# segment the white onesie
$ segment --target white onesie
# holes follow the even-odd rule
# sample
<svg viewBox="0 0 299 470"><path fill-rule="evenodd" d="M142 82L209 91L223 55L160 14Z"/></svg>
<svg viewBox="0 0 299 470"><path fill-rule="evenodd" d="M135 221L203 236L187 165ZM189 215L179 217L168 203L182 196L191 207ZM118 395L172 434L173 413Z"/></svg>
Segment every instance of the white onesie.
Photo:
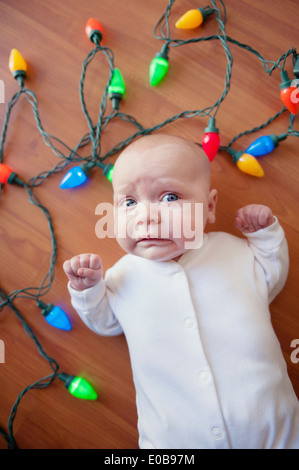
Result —
<svg viewBox="0 0 299 470"><path fill-rule="evenodd" d="M139 440L139 448L174 449L222 449L299 448L299 405L289 378L279 343L271 324L269 304L284 286L288 271L288 250L283 230L277 220L269 227L250 234L244 239L220 232L205 234L202 247L183 254L178 261L156 262L132 255L126 255L107 271L105 278L95 286L79 293L69 286L72 305L89 328L101 335L125 334L129 348L137 401Z"/></svg>

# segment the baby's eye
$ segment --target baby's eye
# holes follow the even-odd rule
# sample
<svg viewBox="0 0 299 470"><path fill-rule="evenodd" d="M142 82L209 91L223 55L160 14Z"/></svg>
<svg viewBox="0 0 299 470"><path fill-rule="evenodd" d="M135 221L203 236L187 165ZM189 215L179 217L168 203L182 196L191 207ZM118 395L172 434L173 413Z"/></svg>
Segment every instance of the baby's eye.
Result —
<svg viewBox="0 0 299 470"><path fill-rule="evenodd" d="M163 197L162 202L173 202L177 200L178 200L178 196L176 194L170 193L168 194L167 194Z"/></svg>
<svg viewBox="0 0 299 470"><path fill-rule="evenodd" d="M133 199L127 198L129 199L126 199L123 203L124 206L126 207L130 207L136 204L136 201Z"/></svg>

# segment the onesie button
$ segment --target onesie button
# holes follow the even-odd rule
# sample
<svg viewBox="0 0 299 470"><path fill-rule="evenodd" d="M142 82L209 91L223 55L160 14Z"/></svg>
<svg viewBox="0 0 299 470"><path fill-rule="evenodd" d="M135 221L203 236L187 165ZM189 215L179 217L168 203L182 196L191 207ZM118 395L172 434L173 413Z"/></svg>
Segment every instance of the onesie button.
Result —
<svg viewBox="0 0 299 470"><path fill-rule="evenodd" d="M195 324L195 320L191 318L187 318L184 320L184 324L186 328L193 328Z"/></svg>
<svg viewBox="0 0 299 470"><path fill-rule="evenodd" d="M201 383L208 383L210 379L211 375L210 372L204 370L200 372L199 371L198 378Z"/></svg>
<svg viewBox="0 0 299 470"><path fill-rule="evenodd" d="M181 278L181 273L180 272L176 272L173 274L173 278L176 280L180 280Z"/></svg>
<svg viewBox="0 0 299 470"><path fill-rule="evenodd" d="M223 437L223 433L221 429L216 427L212 429L211 433L213 437L217 440L222 438Z"/></svg>

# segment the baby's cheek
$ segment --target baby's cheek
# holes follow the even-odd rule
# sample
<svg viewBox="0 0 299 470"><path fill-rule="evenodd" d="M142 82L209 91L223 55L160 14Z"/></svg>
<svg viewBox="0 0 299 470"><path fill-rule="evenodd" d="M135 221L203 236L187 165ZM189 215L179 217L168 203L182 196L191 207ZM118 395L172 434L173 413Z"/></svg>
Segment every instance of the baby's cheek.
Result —
<svg viewBox="0 0 299 470"><path fill-rule="evenodd" d="M133 248L132 234L134 230L134 223L133 219L128 216L126 211L119 211L115 213L114 226L114 231L116 239L121 248L127 252L130 252Z"/></svg>
<svg viewBox="0 0 299 470"><path fill-rule="evenodd" d="M181 238L182 234L181 226L182 220L182 209L180 205L176 203L172 203L171 205L165 205L161 204L160 208L161 226L161 238Z"/></svg>
<svg viewBox="0 0 299 470"><path fill-rule="evenodd" d="M168 216L170 230L174 238L181 238L190 237L195 231L200 233L203 229L203 205L200 203L190 203L186 202L181 205L171 205ZM165 226L167 225L165 222Z"/></svg>
<svg viewBox="0 0 299 470"><path fill-rule="evenodd" d="M182 213L182 221L181 225L182 233L182 239L180 239L184 241L184 248L187 249L198 248L202 245L203 237L204 223L203 204L201 203L185 204Z"/></svg>
<svg viewBox="0 0 299 470"><path fill-rule="evenodd" d="M114 216L114 229L115 235L117 239L123 239L127 237L127 222L126 211L118 210L116 210Z"/></svg>

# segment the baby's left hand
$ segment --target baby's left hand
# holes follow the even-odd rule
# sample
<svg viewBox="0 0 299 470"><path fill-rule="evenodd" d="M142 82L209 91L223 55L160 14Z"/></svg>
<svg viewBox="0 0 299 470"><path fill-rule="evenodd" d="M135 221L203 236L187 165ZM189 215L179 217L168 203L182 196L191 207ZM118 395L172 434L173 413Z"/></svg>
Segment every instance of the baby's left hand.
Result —
<svg viewBox="0 0 299 470"><path fill-rule="evenodd" d="M271 209L267 206L255 204L251 204L239 209L236 213L234 225L239 230L243 233L251 233L261 229L269 226L273 224L275 220L272 213Z"/></svg>

